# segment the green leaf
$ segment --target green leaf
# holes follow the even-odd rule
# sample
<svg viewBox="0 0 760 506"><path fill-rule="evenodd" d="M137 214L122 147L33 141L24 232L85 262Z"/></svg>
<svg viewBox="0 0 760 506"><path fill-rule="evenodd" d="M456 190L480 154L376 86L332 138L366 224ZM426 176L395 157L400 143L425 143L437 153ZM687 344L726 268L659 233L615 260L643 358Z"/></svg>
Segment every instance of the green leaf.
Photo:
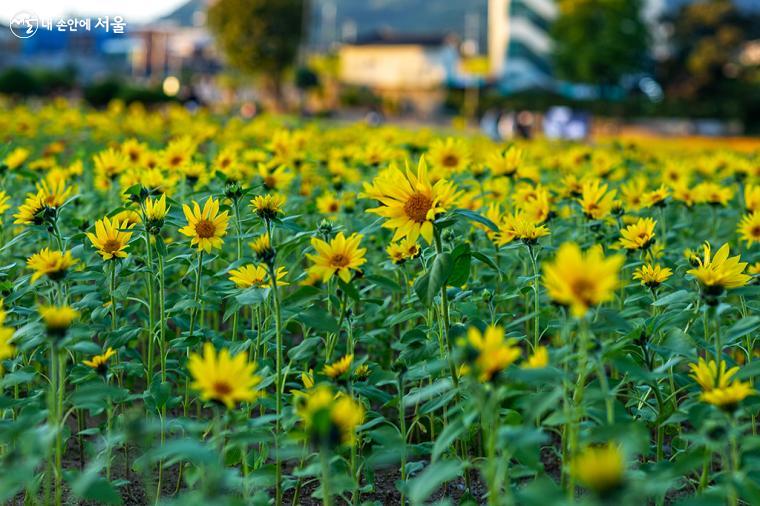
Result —
<svg viewBox="0 0 760 506"><path fill-rule="evenodd" d="M484 225L494 231L498 231L498 226L493 222L489 219L485 217L480 214L470 210L458 208L458 209L453 210L451 214L463 217L471 221Z"/></svg>
<svg viewBox="0 0 760 506"><path fill-rule="evenodd" d="M402 287L397 283L390 278L378 275L369 275L364 278L379 287L387 288L392 291L401 291Z"/></svg>
<svg viewBox="0 0 760 506"><path fill-rule="evenodd" d="M435 297L446 282L450 274L452 267L452 256L448 253L441 253L436 256L429 272L419 277L414 284L414 289L423 304L427 306L431 305Z"/></svg>
<svg viewBox="0 0 760 506"><path fill-rule="evenodd" d="M726 332L726 344L729 344L740 338L757 330L760 326L760 317L756 316L749 317L746 317L739 320Z"/></svg>
<svg viewBox="0 0 760 506"><path fill-rule="evenodd" d="M427 466L417 477L410 481L407 487L409 501L414 505L421 504L444 483L460 476L463 469L463 464L458 461L448 460L434 462Z"/></svg>
<svg viewBox="0 0 760 506"><path fill-rule="evenodd" d="M451 286L461 286L467 283L470 274L471 260L471 252L469 243L461 243L451 253L453 260L453 264L446 283Z"/></svg>
<svg viewBox="0 0 760 506"><path fill-rule="evenodd" d="M335 318L326 311L315 305L308 309L299 313L294 318L308 327L329 332L338 332L338 323Z"/></svg>
<svg viewBox="0 0 760 506"><path fill-rule="evenodd" d="M242 306L251 305L258 305L263 303L267 300L270 290L269 288L256 288L255 287L247 289L235 297L236 301Z"/></svg>
<svg viewBox="0 0 760 506"><path fill-rule="evenodd" d="M421 401L427 400L442 393L450 390L452 386L452 382L449 378L445 378L434 383L414 391L404 396L403 405L406 407L412 406Z"/></svg>
<svg viewBox="0 0 760 506"><path fill-rule="evenodd" d="M472 422L479 413L471 412L470 413L453 418L437 438L434 444L431 456L432 461L436 461L443 453L451 448L455 440L457 439L468 429Z"/></svg>
<svg viewBox="0 0 760 506"><path fill-rule="evenodd" d="M680 290L660 298L651 304L656 307L671 305L679 303L683 303L689 301L693 298L693 294L691 292L684 290Z"/></svg>

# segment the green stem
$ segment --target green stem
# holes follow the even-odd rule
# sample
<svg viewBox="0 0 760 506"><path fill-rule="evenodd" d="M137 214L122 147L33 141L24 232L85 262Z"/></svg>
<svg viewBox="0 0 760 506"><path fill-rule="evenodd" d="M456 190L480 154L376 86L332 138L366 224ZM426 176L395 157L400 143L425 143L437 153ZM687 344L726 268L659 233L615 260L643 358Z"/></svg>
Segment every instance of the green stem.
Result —
<svg viewBox="0 0 760 506"><path fill-rule="evenodd" d="M539 283L537 263L537 250L535 253L532 246L528 245L529 254L531 262L533 274L534 309L534 325L533 348L534 353L539 345L540 334L539 331Z"/></svg>
<svg viewBox="0 0 760 506"><path fill-rule="evenodd" d="M275 504L282 504L282 491L281 487L282 473L282 464L280 456L279 441L281 429L282 401L282 386L283 388L282 365L283 360L282 353L282 318L279 293L276 276L276 270L273 261L269 265L269 270L273 296L275 317L276 357L276 379L275 383L276 407L275 444L276 484L276 499Z"/></svg>
<svg viewBox="0 0 760 506"><path fill-rule="evenodd" d="M147 359L146 382L149 389L152 383L154 348L154 321L153 308L154 304L153 281L154 276L153 271L153 266L152 249L150 243L150 235L146 226L145 233L145 239L147 254L148 274L147 278L148 306L148 344Z"/></svg>
<svg viewBox="0 0 760 506"><path fill-rule="evenodd" d="M327 448L323 447L319 450L322 478L322 500L323 506L331 506L332 503L329 482L330 475L329 464L329 452ZM274 504L282 504L277 502Z"/></svg>

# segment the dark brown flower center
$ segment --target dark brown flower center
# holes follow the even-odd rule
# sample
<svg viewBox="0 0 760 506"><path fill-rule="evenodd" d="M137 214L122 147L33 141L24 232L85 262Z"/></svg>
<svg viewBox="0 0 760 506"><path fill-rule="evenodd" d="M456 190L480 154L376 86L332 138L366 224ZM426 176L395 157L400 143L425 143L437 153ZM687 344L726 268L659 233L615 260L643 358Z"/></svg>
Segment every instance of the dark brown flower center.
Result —
<svg viewBox="0 0 760 506"><path fill-rule="evenodd" d="M751 229L750 234L753 237L760 237L760 225L756 226L755 226Z"/></svg>
<svg viewBox="0 0 760 506"><path fill-rule="evenodd" d="M454 167L458 165L459 159L456 155L452 154L448 154L443 157L442 162L444 166L449 168Z"/></svg>
<svg viewBox="0 0 760 506"><path fill-rule="evenodd" d="M107 253L112 254L120 250L122 246L120 241L114 239L110 239L103 244L103 251Z"/></svg>
<svg viewBox="0 0 760 506"><path fill-rule="evenodd" d="M593 305L593 297L595 285L591 280L581 278L574 280L571 284L571 290L574 295L587 306Z"/></svg>
<svg viewBox="0 0 760 506"><path fill-rule="evenodd" d="M332 256L330 260L331 265L335 267L339 267L341 268L345 267L349 264L350 260L347 256L339 253Z"/></svg>
<svg viewBox="0 0 760 506"><path fill-rule="evenodd" d="M197 222L195 226L195 230L199 238L204 239L212 238L215 234L216 228L212 222L208 220L202 219Z"/></svg>
<svg viewBox="0 0 760 506"><path fill-rule="evenodd" d="M407 201L404 206L404 212L411 220L418 223L422 223L426 221L428 212L432 206L432 200L425 195L420 193L414 193Z"/></svg>
<svg viewBox="0 0 760 506"><path fill-rule="evenodd" d="M227 383L222 381L218 381L213 384L213 389L215 393L219 396L226 396L230 394L233 390L231 386Z"/></svg>

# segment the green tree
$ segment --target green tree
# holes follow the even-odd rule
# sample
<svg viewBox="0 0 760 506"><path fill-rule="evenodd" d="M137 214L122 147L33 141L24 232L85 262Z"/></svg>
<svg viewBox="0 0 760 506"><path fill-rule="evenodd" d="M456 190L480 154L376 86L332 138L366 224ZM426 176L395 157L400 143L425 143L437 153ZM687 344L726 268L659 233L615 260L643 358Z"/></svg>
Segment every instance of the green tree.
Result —
<svg viewBox="0 0 760 506"><path fill-rule="evenodd" d="M229 63L243 73L261 78L264 85L271 93L276 105L281 105L282 87L286 71L293 65L297 55L301 38L305 0L218 0L208 9L208 24Z"/></svg>
<svg viewBox="0 0 760 506"><path fill-rule="evenodd" d="M712 97L732 96L735 92L730 90L745 83L755 82L752 69L740 65L737 58L742 48L747 41L760 37L760 20L758 16L740 12L732 0L711 0L685 5L668 20L672 27L671 46L671 53L662 66L662 77L666 84L669 95L679 98L690 99Z"/></svg>
<svg viewBox="0 0 760 506"><path fill-rule="evenodd" d="M559 0L560 13L550 29L555 43L554 56L555 69L559 77L572 81L609 85L616 84L623 75L643 70L647 66L649 43L649 32L641 17L642 0Z"/></svg>

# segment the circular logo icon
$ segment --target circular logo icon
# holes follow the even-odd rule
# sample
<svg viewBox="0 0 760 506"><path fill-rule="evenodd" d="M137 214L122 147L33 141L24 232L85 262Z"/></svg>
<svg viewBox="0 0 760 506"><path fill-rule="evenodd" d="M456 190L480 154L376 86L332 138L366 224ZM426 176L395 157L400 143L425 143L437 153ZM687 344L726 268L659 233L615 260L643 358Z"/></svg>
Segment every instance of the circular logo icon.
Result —
<svg viewBox="0 0 760 506"><path fill-rule="evenodd" d="M24 39L32 37L37 31L39 24L38 17L34 14L27 11L21 11L14 15L9 24L11 32L18 38Z"/></svg>

